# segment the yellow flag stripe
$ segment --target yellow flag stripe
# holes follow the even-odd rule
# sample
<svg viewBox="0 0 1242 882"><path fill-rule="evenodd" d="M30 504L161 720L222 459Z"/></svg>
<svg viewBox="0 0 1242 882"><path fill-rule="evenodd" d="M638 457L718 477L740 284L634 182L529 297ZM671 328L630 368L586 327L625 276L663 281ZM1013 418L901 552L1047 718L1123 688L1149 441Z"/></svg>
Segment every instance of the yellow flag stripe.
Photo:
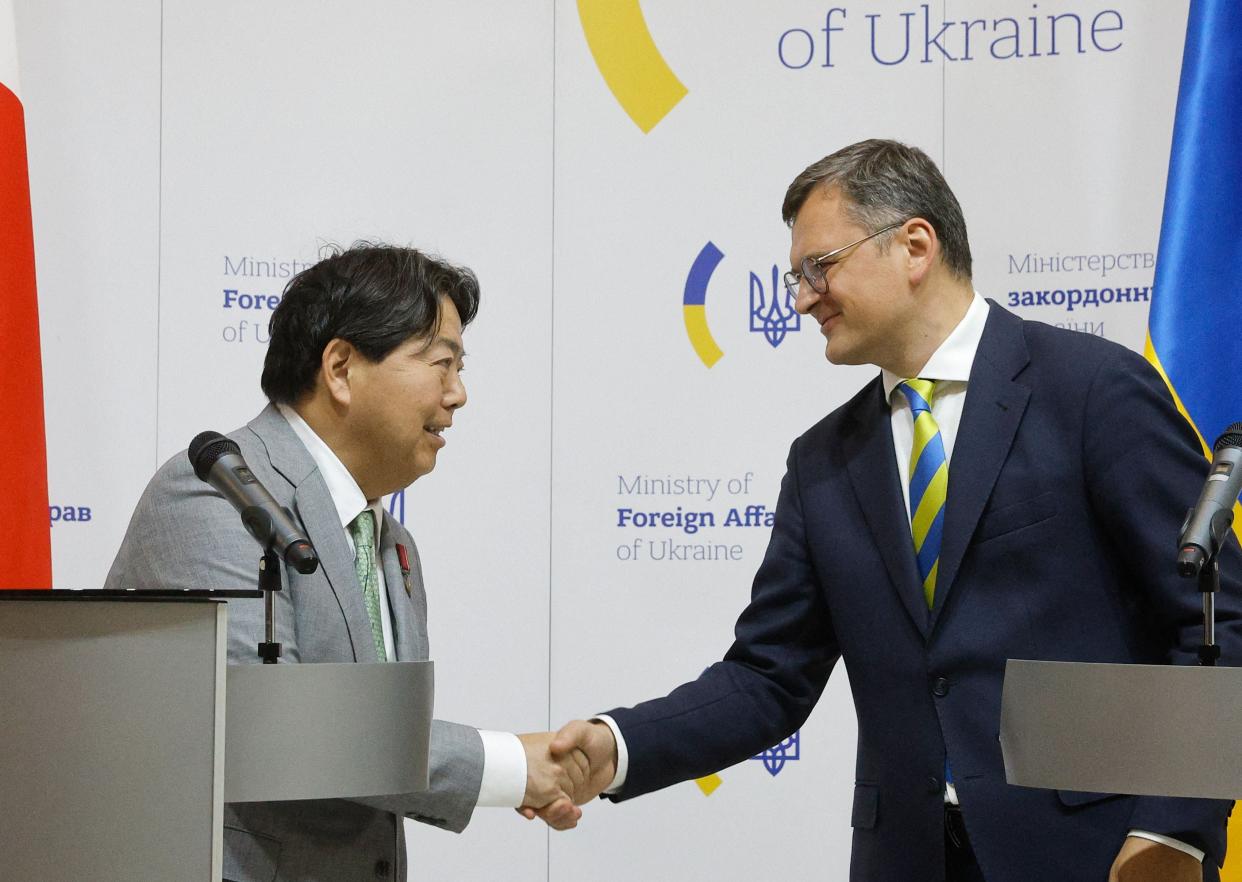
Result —
<svg viewBox="0 0 1242 882"><path fill-rule="evenodd" d="M1144 353L1146 358L1155 368L1165 383L1174 401L1175 405L1195 433L1204 454L1209 462L1213 459L1213 451L1198 429L1164 369L1154 348L1150 335L1148 333L1145 344ZM1242 542L1242 503L1235 503L1234 510L1234 519L1232 527L1239 541Z"/></svg>

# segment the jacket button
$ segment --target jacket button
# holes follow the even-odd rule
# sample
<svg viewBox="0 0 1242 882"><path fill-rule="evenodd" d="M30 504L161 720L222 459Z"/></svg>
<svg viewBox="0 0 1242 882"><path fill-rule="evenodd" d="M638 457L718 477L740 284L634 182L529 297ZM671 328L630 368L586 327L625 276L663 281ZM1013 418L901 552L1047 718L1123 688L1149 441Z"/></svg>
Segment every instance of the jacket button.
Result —
<svg viewBox="0 0 1242 882"><path fill-rule="evenodd" d="M942 677L934 680L932 687L933 694L937 697L943 697L947 695L950 689L950 684L948 680Z"/></svg>
<svg viewBox="0 0 1242 882"><path fill-rule="evenodd" d="M389 876L390 872L390 865L388 861L380 859L375 863L374 872L377 877L385 878Z"/></svg>
<svg viewBox="0 0 1242 882"><path fill-rule="evenodd" d="M928 792L933 794L942 793L944 788L938 776L930 776L928 779Z"/></svg>

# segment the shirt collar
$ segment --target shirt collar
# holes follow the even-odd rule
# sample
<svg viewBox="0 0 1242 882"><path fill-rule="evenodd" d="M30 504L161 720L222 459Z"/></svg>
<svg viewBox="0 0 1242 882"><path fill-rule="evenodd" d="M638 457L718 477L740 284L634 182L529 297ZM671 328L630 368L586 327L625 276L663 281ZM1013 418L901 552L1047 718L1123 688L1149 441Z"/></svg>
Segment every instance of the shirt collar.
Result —
<svg viewBox="0 0 1242 882"><path fill-rule="evenodd" d="M986 323L989 310L987 303L976 291L967 312L955 328L935 351L917 375L924 378L945 381L967 382ZM890 400L894 390L905 378L882 369L882 380L886 400Z"/></svg>
<svg viewBox="0 0 1242 882"><path fill-rule="evenodd" d="M375 513L377 533L382 519L382 511L379 500L368 502L353 476L327 444L292 407L279 403L278 409L305 447L318 467L340 518L342 526L347 529L352 521L365 509L369 508Z"/></svg>

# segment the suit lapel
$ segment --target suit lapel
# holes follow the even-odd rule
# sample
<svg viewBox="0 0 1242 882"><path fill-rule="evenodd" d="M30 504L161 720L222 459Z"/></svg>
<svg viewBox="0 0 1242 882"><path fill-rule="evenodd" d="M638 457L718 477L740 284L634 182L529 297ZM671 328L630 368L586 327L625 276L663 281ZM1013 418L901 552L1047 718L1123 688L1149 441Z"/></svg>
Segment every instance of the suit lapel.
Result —
<svg viewBox="0 0 1242 882"><path fill-rule="evenodd" d="M945 516L932 621L933 627L945 605L968 545L1010 450L1029 399L1030 390L1013 379L1029 361L1021 320L993 303L972 367L962 415L950 464Z"/></svg>
<svg viewBox="0 0 1242 882"><path fill-rule="evenodd" d="M380 540L381 561L384 569L386 590L393 621L396 660L415 660L426 657L425 650L420 656L417 646L417 631L412 612L411 598L406 589L406 580L413 577L402 570L396 547L395 538L386 514ZM412 552L407 547L407 554Z"/></svg>
<svg viewBox="0 0 1242 882"><path fill-rule="evenodd" d="M929 616L918 573L909 523L905 512L892 435L889 410L883 398L883 388L878 378L863 396L863 400L843 442L851 483L867 524L883 560L890 579L917 628L925 637L929 632Z"/></svg>
<svg viewBox="0 0 1242 882"><path fill-rule="evenodd" d="M344 618L355 661L377 661L367 612L353 564L354 556L346 539L339 515L321 475L310 454L276 407L271 404L248 425L266 446L272 465L294 486L293 505L294 513L304 527L320 559L320 568Z"/></svg>
<svg viewBox="0 0 1242 882"><path fill-rule="evenodd" d="M321 568L343 614L356 662L378 662L368 613L354 566L354 554L346 540L339 513L320 474L316 471L298 487L295 493L295 509L320 557Z"/></svg>

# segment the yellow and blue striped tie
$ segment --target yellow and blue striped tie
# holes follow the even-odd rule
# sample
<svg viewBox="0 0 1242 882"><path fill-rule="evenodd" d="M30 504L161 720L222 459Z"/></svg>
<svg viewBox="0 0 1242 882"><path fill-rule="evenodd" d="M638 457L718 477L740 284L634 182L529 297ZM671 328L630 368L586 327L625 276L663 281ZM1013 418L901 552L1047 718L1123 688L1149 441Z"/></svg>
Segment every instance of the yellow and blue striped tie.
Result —
<svg viewBox="0 0 1242 882"><path fill-rule="evenodd" d="M897 386L909 402L913 415L913 440L909 472L909 490L912 533L919 571L928 608L933 608L944 519L948 472L948 465L940 429L931 412L931 403L935 390L935 381L924 379L908 379Z"/></svg>

